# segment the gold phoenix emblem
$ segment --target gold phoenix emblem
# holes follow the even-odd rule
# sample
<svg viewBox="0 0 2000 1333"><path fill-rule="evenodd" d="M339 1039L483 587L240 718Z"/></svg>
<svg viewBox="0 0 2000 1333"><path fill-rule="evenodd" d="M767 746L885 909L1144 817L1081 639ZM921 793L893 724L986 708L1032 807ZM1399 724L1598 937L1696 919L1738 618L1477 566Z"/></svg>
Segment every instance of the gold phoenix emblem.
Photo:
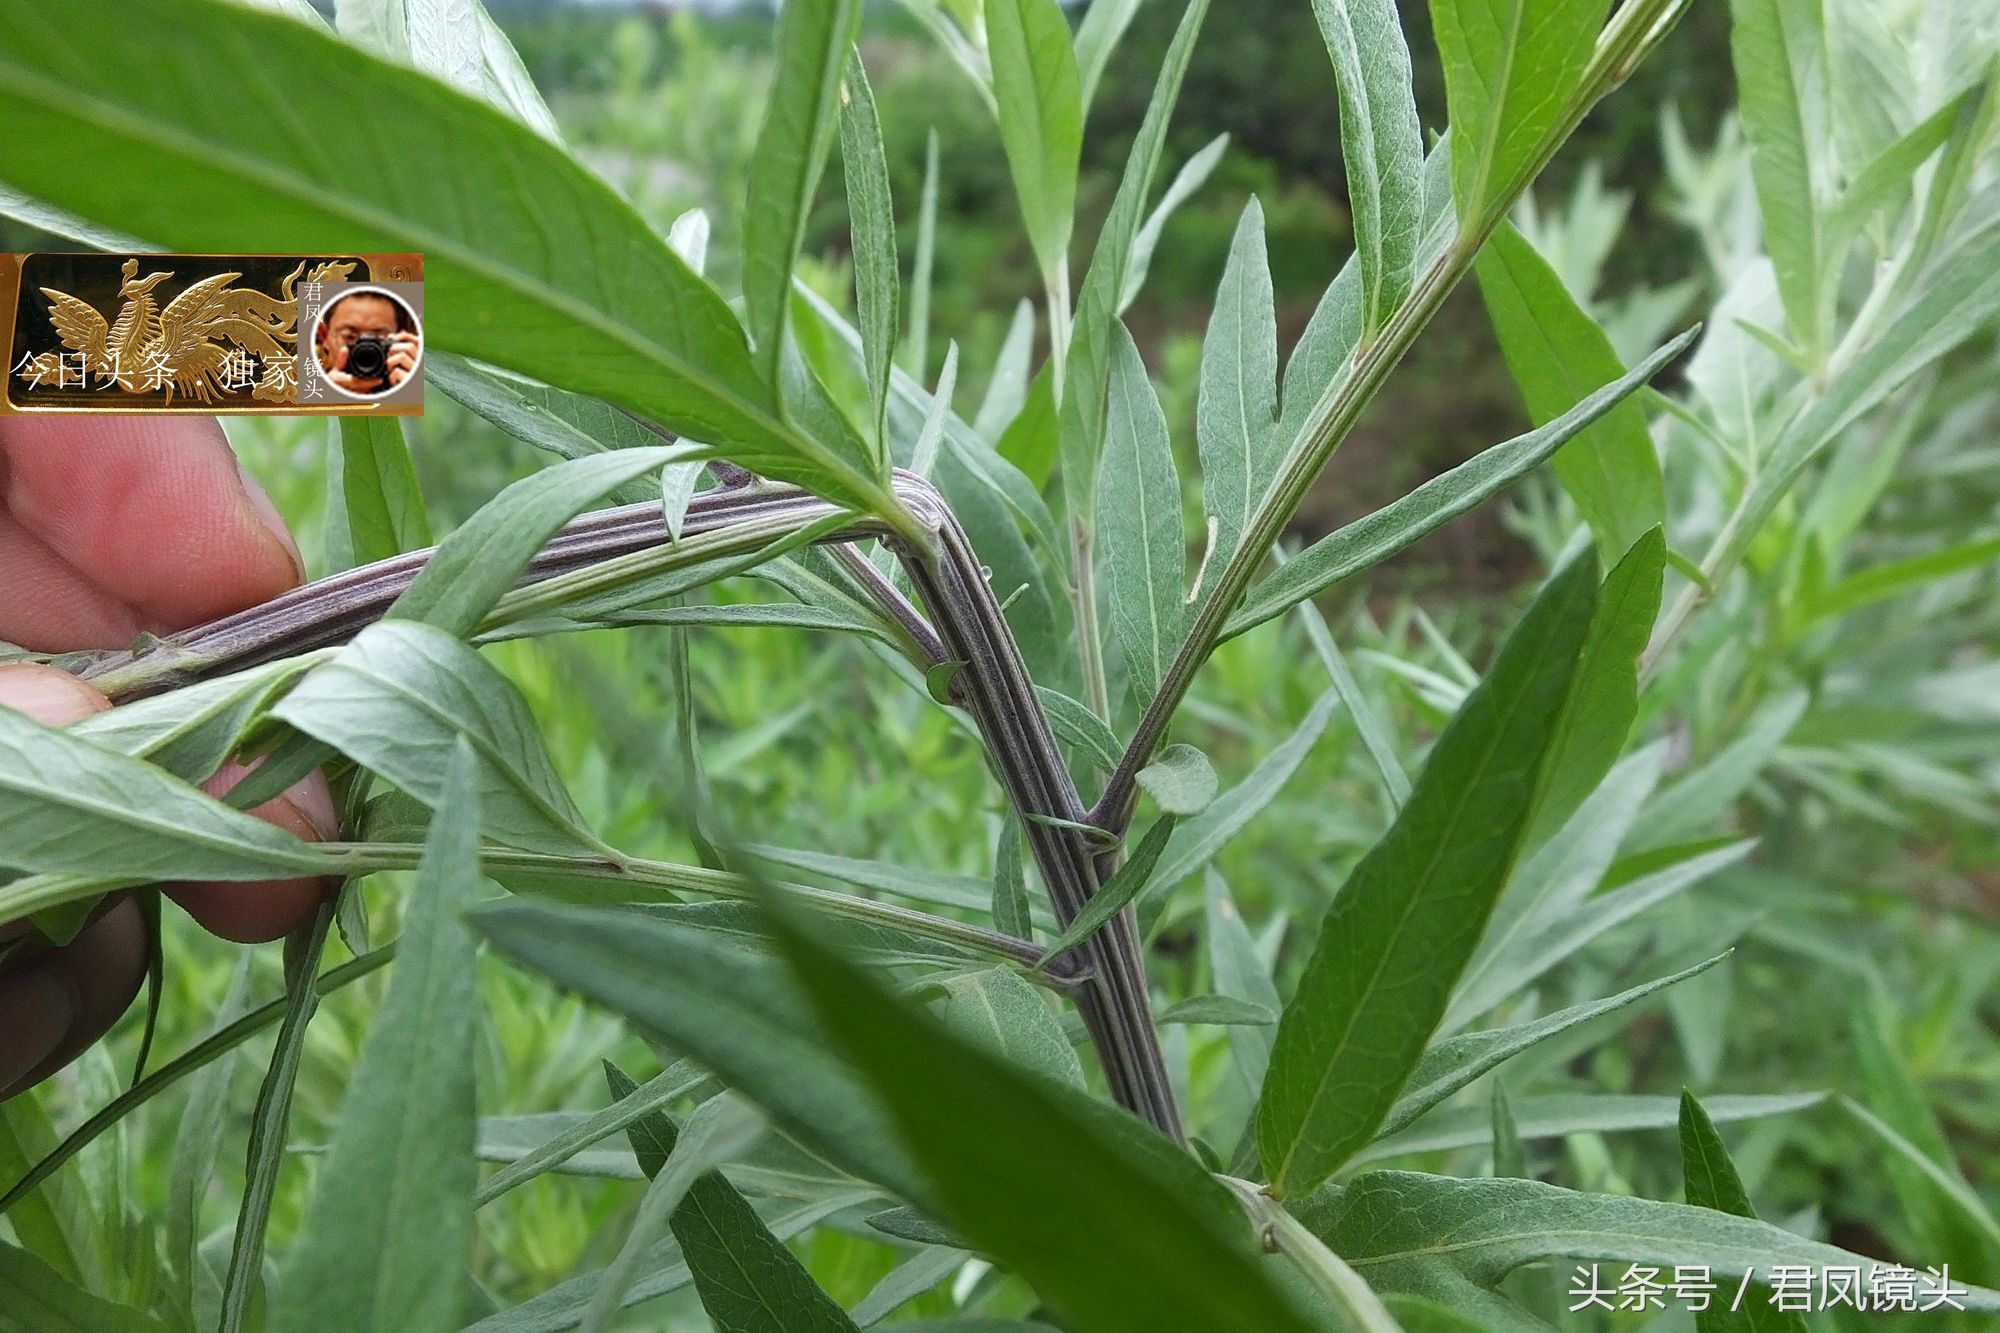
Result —
<svg viewBox="0 0 2000 1333"><path fill-rule="evenodd" d="M33 387L45 382L59 387L93 377L128 392L165 392L169 404L176 390L207 405L220 394L246 388L259 401L290 402L294 381L297 313L295 287L303 274L307 282L344 281L357 265L346 261L322 261L307 274L302 260L282 282L280 297L233 285L243 274L229 271L198 280L162 306L152 292L174 274L163 270L140 277L138 259L126 259L117 296L124 303L113 320L86 301L46 286L40 289L51 303L50 321L68 352L45 352L25 360L16 372Z"/></svg>

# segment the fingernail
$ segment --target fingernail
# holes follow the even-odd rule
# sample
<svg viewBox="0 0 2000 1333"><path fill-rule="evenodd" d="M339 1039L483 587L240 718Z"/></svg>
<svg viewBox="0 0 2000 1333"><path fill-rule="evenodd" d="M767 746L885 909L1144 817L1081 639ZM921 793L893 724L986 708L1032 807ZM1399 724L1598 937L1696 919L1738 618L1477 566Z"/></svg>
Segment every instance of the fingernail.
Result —
<svg viewBox="0 0 2000 1333"><path fill-rule="evenodd" d="M41 1065L63 1045L76 1021L78 1003L74 992L61 978L59 969L31 963L12 975L0 975L0 1093Z"/></svg>
<svg viewBox="0 0 2000 1333"><path fill-rule="evenodd" d="M332 798L323 774L315 772L279 794L248 812L306 840L324 842L338 840L339 831ZM224 799L258 767L231 758L214 774L199 784L203 790L219 799Z"/></svg>
<svg viewBox="0 0 2000 1333"><path fill-rule="evenodd" d="M315 814L313 807L315 803L305 798L295 788L269 803L264 817L309 841L326 842L338 840L339 829L328 820Z"/></svg>
<svg viewBox="0 0 2000 1333"><path fill-rule="evenodd" d="M63 726L105 710L110 705L99 692L83 681L61 669L37 663L0 664L0 705L12 708L47 726Z"/></svg>
<svg viewBox="0 0 2000 1333"><path fill-rule="evenodd" d="M252 511L258 519L276 538L290 560L297 580L304 581L306 572L302 556L288 525L258 481L236 460L236 466L243 489Z"/></svg>

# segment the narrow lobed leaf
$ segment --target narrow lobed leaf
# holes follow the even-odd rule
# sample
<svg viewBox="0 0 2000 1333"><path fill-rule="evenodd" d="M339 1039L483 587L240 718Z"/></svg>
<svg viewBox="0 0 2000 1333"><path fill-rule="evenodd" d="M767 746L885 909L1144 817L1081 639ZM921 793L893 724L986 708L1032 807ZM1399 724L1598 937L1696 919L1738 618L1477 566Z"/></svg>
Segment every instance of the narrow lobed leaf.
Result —
<svg viewBox="0 0 2000 1333"><path fill-rule="evenodd" d="M1410 59L1394 0L1313 0L1313 11L1336 71L1340 113L1341 145L1361 272L1364 340L1371 339L1410 292L1421 220L1422 137L1413 95Z"/></svg>
<svg viewBox="0 0 2000 1333"><path fill-rule="evenodd" d="M1157 692L1181 640L1185 614L1185 543L1179 487L1166 420L1135 343L1121 325L1115 331L1109 394L1109 416L1097 490L1097 525L1109 574L1110 617L1135 698L1143 708Z"/></svg>

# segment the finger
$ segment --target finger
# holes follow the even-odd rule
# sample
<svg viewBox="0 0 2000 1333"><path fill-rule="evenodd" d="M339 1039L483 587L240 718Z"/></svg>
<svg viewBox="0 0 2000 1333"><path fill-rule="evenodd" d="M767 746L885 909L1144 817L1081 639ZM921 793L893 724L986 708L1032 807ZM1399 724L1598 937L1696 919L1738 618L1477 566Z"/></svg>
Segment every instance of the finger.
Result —
<svg viewBox="0 0 2000 1333"><path fill-rule="evenodd" d="M85 927L71 943L42 953L24 965L0 975L0 1101L28 1088L62 1067L109 1029L130 1004L144 976L147 952L145 923L137 905L127 898Z"/></svg>
<svg viewBox="0 0 2000 1333"><path fill-rule="evenodd" d="M108 700L92 686L60 669L37 663L13 663L0 666L0 707L11 708L47 726L64 726L110 708ZM0 922L0 941L15 937L30 928L26 920Z"/></svg>
<svg viewBox="0 0 2000 1333"><path fill-rule="evenodd" d="M262 943L282 937L310 917L334 882L323 877L303 877L250 884L238 883L182 882L162 886L165 892L209 932L238 943ZM248 812L307 841L325 841L337 836L338 822L331 793L323 773L315 772L276 798ZM222 798L255 768L232 761L201 785L211 794Z"/></svg>
<svg viewBox="0 0 2000 1333"><path fill-rule="evenodd" d="M252 605L296 585L304 575L298 551L269 500L239 468L218 424L211 418L109 416L9 418L0 421L0 474L4 474L6 509L14 522L83 580L148 624L176 629ZM124 642L86 643L80 638L60 646L124 646ZM88 624L80 614L78 632L101 627ZM44 597L56 597L67 589L59 584ZM9 590L27 585L8 579Z"/></svg>
<svg viewBox="0 0 2000 1333"><path fill-rule="evenodd" d="M7 590L0 602L0 638L39 653L87 648L127 648L148 623L139 613L99 587L0 508L0 587Z"/></svg>
<svg viewBox="0 0 2000 1333"><path fill-rule="evenodd" d="M0 666L0 705L14 709L47 726L64 726L110 708L108 700L90 684L58 668L37 663L11 663Z"/></svg>

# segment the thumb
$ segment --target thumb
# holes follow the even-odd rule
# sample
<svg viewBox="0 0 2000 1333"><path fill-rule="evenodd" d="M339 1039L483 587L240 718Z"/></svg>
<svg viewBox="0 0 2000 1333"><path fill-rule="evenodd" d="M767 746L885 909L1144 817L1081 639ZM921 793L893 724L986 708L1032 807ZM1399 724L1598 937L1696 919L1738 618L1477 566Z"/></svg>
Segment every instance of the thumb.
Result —
<svg viewBox="0 0 2000 1333"><path fill-rule="evenodd" d="M0 706L12 708L47 726L64 726L107 709L111 706L105 696L88 683L61 669L39 663L0 664Z"/></svg>

